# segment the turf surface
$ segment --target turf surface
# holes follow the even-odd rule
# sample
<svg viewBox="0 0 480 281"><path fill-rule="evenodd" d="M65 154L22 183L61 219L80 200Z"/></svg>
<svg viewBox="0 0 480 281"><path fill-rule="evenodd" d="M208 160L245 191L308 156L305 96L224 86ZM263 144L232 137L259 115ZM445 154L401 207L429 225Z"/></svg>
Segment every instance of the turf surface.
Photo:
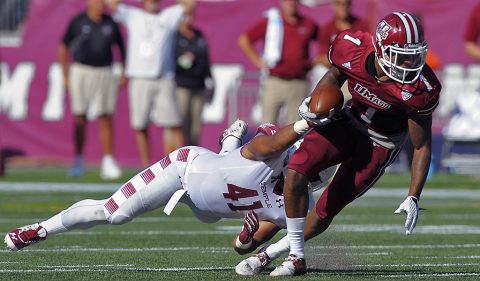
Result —
<svg viewBox="0 0 480 281"><path fill-rule="evenodd" d="M326 233L307 243L308 276L297 278L303 280L480 280L480 239L480 191L474 190L479 180L458 177L457 181L462 189L443 189L452 183L452 179L427 187L421 202L423 209L417 227L412 236L405 236L403 226L405 216L393 215L393 211L404 198L403 190L382 187L382 183L396 182L400 180L388 175L374 189L348 207L337 217L332 226ZM19 252L0 251L0 280L272 280L267 274L252 278L236 276L234 266L245 257L239 256L230 248L231 241L239 230L241 221L227 220L214 224L205 224L197 221L185 207L181 206L168 218L159 210L145 214L133 222L120 226L105 225L51 237L46 241ZM109 196L111 192L72 192L44 191L39 192L4 190L0 192L0 231L3 235L12 228L47 218L79 200L86 198L100 199ZM276 260L267 270L271 270L282 260Z"/></svg>

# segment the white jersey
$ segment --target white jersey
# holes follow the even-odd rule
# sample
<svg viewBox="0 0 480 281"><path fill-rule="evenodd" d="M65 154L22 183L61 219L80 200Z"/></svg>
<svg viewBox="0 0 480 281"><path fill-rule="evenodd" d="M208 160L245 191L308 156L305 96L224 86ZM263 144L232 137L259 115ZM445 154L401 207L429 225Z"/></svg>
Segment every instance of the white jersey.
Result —
<svg viewBox="0 0 480 281"><path fill-rule="evenodd" d="M167 75L173 75L175 68L173 50L173 40L179 25L183 16L184 8L180 5L174 5L166 8L156 14L151 14L142 9L122 4L120 4L114 17L114 19L125 24L128 31L128 41L126 67L126 73L127 77L152 79Z"/></svg>
<svg viewBox="0 0 480 281"><path fill-rule="evenodd" d="M268 220L281 227L286 227L286 219L283 196L273 193L276 184L282 194L284 175L284 169L286 165L288 152L286 151L280 156L264 161L255 161L244 158L241 154L241 147L225 155L219 155L203 148L193 148L199 154L187 165L184 182L189 198L195 206L213 217L230 218L243 218L248 210L254 210L261 220ZM310 206L313 206L313 196L310 196Z"/></svg>

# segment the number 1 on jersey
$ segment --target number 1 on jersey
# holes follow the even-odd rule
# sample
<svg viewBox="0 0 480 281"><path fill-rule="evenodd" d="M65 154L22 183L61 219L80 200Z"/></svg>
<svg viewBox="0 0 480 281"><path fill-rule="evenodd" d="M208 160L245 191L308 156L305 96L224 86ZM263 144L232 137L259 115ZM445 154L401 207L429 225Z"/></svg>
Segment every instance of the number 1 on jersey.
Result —
<svg viewBox="0 0 480 281"><path fill-rule="evenodd" d="M349 41L353 43L358 46L360 46L361 42L360 39L356 38L353 37L348 34L345 34L343 38L344 39Z"/></svg>
<svg viewBox="0 0 480 281"><path fill-rule="evenodd" d="M258 192L255 190L250 189L241 187L231 184L227 184L228 193L223 193L224 198L229 199L233 201L237 201L239 200L237 199L254 197L258 196ZM263 207L262 203L259 201L254 201L252 204L248 205L235 205L231 203L227 203L227 204L232 211L245 210L249 210L258 209Z"/></svg>

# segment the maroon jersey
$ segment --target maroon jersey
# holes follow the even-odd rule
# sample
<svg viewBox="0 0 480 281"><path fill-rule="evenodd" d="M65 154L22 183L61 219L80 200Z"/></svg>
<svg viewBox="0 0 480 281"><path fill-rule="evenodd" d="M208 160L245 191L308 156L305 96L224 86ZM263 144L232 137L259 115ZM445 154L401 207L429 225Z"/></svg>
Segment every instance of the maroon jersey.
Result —
<svg viewBox="0 0 480 281"><path fill-rule="evenodd" d="M320 53L326 54L328 51L331 44L339 33L342 31L337 27L335 18L334 18L329 22L321 29L320 40ZM351 22L351 26L350 30L354 30L369 31L369 26L367 22L362 19L352 16L350 22Z"/></svg>
<svg viewBox="0 0 480 281"><path fill-rule="evenodd" d="M292 24L283 19L283 48L280 62L275 66L269 70L270 74L277 76L283 79L291 79L295 78L304 79L312 66L309 58L310 48L309 50L310 42L313 41L318 40L318 28L314 21L308 18L299 15L296 23ZM265 37L268 23L268 19L264 18L246 32L247 36L251 42L264 39Z"/></svg>
<svg viewBox="0 0 480 281"><path fill-rule="evenodd" d="M332 65L338 68L348 80L348 88L352 98L351 106L349 112L355 127L367 134L378 143L389 148L397 147L402 143L407 132L407 119L417 114L431 114L438 104L441 87L440 83L430 67L425 65L418 80L411 84L403 84L395 82L380 82L374 76L374 46L372 40L372 35L366 32L347 30L338 35L332 44L329 54L329 59Z"/></svg>
<svg viewBox="0 0 480 281"><path fill-rule="evenodd" d="M480 35L480 5L478 5L474 7L474 8L470 13L469 18L467 22L466 27L464 34L464 40L467 42L472 42L476 43Z"/></svg>

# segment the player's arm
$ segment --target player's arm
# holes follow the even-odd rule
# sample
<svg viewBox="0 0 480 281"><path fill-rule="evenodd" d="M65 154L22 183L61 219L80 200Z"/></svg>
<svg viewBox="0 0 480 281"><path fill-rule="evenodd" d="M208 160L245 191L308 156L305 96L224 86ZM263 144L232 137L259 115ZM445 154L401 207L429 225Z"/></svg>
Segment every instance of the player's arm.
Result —
<svg viewBox="0 0 480 281"><path fill-rule="evenodd" d="M261 245L270 240L281 228L269 221L260 221L258 230L256 231L251 240L251 243L246 244L242 244L238 242L239 237L238 236L234 239L233 244L234 249L238 254L242 255L250 253L257 249Z"/></svg>
<svg viewBox="0 0 480 281"><path fill-rule="evenodd" d="M271 135L261 135L257 136L242 149L242 154L246 159L261 161L278 156L300 139L310 128L306 120L301 120L284 127L277 132Z"/></svg>
<svg viewBox="0 0 480 281"><path fill-rule="evenodd" d="M407 215L405 226L407 235L411 234L416 225L418 217L419 205L419 200L424 184L426 180L431 159L431 134L432 114L426 115L416 115L408 120L408 126L409 132L414 148L411 169L411 182L407 198L403 201L395 212L396 214L403 213Z"/></svg>
<svg viewBox="0 0 480 281"><path fill-rule="evenodd" d="M237 43L240 48L246 56L257 68L261 69L266 68L266 64L255 50L252 43L245 32L239 36Z"/></svg>
<svg viewBox="0 0 480 281"><path fill-rule="evenodd" d="M431 158L431 136L432 114L426 115L418 115L409 119L408 123L409 133L414 147L411 172L411 182L408 196L416 196L419 200L427 176Z"/></svg>
<svg viewBox="0 0 480 281"><path fill-rule="evenodd" d="M340 88L341 88L345 81L346 81L346 77L343 74L337 67L333 66L330 67L330 68L317 84L314 90L314 92L320 87L318 86L327 85L325 84L335 85Z"/></svg>

